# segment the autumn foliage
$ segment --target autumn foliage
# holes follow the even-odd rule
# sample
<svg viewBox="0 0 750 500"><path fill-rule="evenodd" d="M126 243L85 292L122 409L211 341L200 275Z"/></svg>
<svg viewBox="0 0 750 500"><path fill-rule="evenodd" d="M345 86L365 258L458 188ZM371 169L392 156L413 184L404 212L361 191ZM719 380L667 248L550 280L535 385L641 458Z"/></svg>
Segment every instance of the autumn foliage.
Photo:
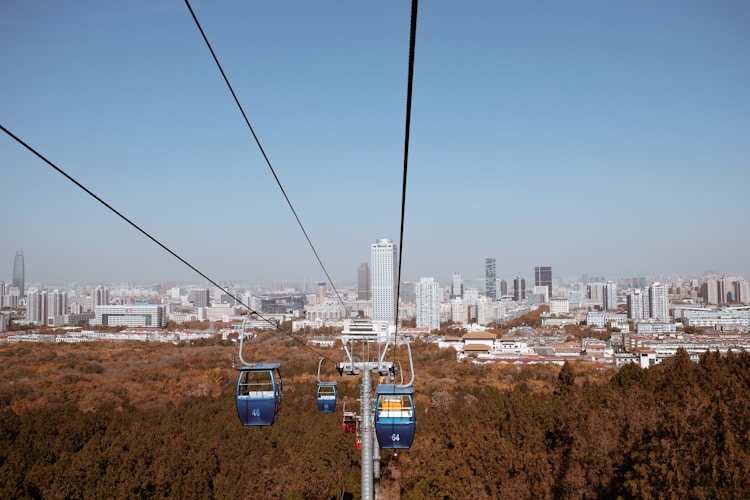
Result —
<svg viewBox="0 0 750 500"><path fill-rule="evenodd" d="M353 435L341 431L341 405L358 410L359 379L338 376L329 361L326 379L339 381L339 410L334 415L318 414L315 403L318 353L269 333L253 341L256 360L281 361L285 385L283 408L276 425L266 428L242 428L236 416L233 394L236 372L230 367L235 344L211 342L189 345L125 343L2 345L0 349L0 498L338 498L343 494L360 496L360 462ZM696 364L684 352L647 371L631 364L617 371L597 371L570 364L562 368L546 364L520 368L508 365L485 367L456 363L454 352L425 344L415 344L417 432L412 449L397 454L382 451L380 498L750 498L750 366L750 355L743 352L724 357L708 352ZM324 350L331 360L342 359L339 350Z"/></svg>

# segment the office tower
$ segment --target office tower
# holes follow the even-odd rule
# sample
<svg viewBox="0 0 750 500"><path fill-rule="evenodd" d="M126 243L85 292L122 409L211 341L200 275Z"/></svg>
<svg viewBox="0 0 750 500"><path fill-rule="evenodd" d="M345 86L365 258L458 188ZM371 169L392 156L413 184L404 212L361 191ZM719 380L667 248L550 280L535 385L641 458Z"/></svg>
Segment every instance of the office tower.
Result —
<svg viewBox="0 0 750 500"><path fill-rule="evenodd" d="M358 285L357 292L357 296L358 300L370 300L371 296L370 289L370 269L368 263L361 263L358 268L357 275L357 281Z"/></svg>
<svg viewBox="0 0 750 500"><path fill-rule="evenodd" d="M701 290L700 295L703 299L706 304L720 304L719 287L719 281L716 277L707 278L701 286Z"/></svg>
<svg viewBox="0 0 750 500"><path fill-rule="evenodd" d="M22 251L17 251L15 256L13 270L13 286L18 288L20 291L20 295L21 297L25 296L24 279L25 279L24 258Z"/></svg>
<svg viewBox="0 0 750 500"><path fill-rule="evenodd" d="M743 278L739 278L734 284L735 294L735 298L736 302L744 304L750 304L750 283Z"/></svg>
<svg viewBox="0 0 750 500"><path fill-rule="evenodd" d="M506 280L501 278L500 283L500 296L507 296L508 294L508 284Z"/></svg>
<svg viewBox="0 0 750 500"><path fill-rule="evenodd" d="M432 331L440 329L440 310L441 292L438 283L432 278L421 278L420 281L414 284L416 299L416 324L417 328L427 328Z"/></svg>
<svg viewBox="0 0 750 500"><path fill-rule="evenodd" d="M46 324L48 317L54 317L63 316L68 313L67 308L67 294L56 289L52 292L48 293L47 299L48 299L47 315L44 319Z"/></svg>
<svg viewBox="0 0 750 500"><path fill-rule="evenodd" d="M608 310L617 309L617 284L612 281L609 281L604 284L603 291L603 309Z"/></svg>
<svg viewBox="0 0 750 500"><path fill-rule="evenodd" d="M109 288L101 286L97 286L95 290L94 295L94 306L101 305L109 305Z"/></svg>
<svg viewBox="0 0 750 500"><path fill-rule="evenodd" d="M724 276L718 280L718 291L719 299L721 304L729 304L738 302L736 284L740 278L727 276Z"/></svg>
<svg viewBox="0 0 750 500"><path fill-rule="evenodd" d="M387 321L389 325L395 325L396 296L398 248L390 239L385 238L376 240L371 246L371 285L372 321Z"/></svg>
<svg viewBox="0 0 750 500"><path fill-rule="evenodd" d="M604 303L604 283L598 282L593 283L589 283L587 286L588 303L595 306L603 307Z"/></svg>
<svg viewBox="0 0 750 500"><path fill-rule="evenodd" d="M536 266L535 269L535 279L534 286L547 286L548 290L548 297L552 297L552 270L551 266Z"/></svg>
<svg viewBox="0 0 750 500"><path fill-rule="evenodd" d="M668 288L666 284L661 284L655 281L649 288L648 300L649 304L650 317L660 321L669 321L669 311Z"/></svg>
<svg viewBox="0 0 750 500"><path fill-rule="evenodd" d="M526 290L525 277L518 275L514 280L514 287L513 300L517 302L526 299Z"/></svg>
<svg viewBox="0 0 750 500"><path fill-rule="evenodd" d="M634 320L641 320L646 318L649 316L644 311L644 295L639 288L627 294L627 298L628 318Z"/></svg>
<svg viewBox="0 0 750 500"><path fill-rule="evenodd" d="M195 288L189 290L188 295L188 301L192 303L194 307L208 307L210 303L210 291L206 288Z"/></svg>
<svg viewBox="0 0 750 500"><path fill-rule="evenodd" d="M494 258L486 258L485 263L485 295L492 300L496 300L496 262Z"/></svg>
<svg viewBox="0 0 750 500"><path fill-rule="evenodd" d="M451 298L463 297L463 282L460 273L454 273L452 279Z"/></svg>

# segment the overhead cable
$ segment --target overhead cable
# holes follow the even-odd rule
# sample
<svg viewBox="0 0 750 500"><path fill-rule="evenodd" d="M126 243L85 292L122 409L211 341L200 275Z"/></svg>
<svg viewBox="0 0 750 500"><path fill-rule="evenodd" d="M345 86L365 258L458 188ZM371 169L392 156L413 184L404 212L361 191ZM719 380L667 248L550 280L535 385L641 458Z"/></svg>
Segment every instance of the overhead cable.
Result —
<svg viewBox="0 0 750 500"><path fill-rule="evenodd" d="M272 321L253 309L186 260L139 226L119 211L113 207L55 164L49 160L35 149L10 131L0 123L0 129L29 151L92 197L164 250L230 297L243 306L251 313L256 315L259 318L272 324ZM293 339L319 355L328 358L307 344L299 338L283 328L276 326L276 329L284 333Z"/></svg>
<svg viewBox="0 0 750 500"><path fill-rule="evenodd" d="M409 51L407 90L405 128L403 171L401 216L400 225L399 254L397 280L396 309L395 321L396 331L394 335L394 340L397 341L398 335L398 324L400 295L401 275L403 252L404 228L406 201L406 195L410 134L410 130L414 66L418 4L418 0L412 0Z"/></svg>
<svg viewBox="0 0 750 500"><path fill-rule="evenodd" d="M184 1L213 58L233 98L265 161L295 218L317 260L336 295L343 307L348 311L344 302L312 242L301 220L293 206L263 147L244 110L228 78L199 21L188 0Z"/></svg>

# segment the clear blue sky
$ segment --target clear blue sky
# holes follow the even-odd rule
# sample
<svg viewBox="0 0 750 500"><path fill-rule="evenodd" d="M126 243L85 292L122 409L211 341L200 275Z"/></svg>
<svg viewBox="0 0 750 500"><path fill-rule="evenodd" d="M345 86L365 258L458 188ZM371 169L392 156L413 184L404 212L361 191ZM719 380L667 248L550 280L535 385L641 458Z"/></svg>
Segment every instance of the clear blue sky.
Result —
<svg viewBox="0 0 750 500"><path fill-rule="evenodd" d="M458 271L467 279L483 276L485 257L495 257L499 277L532 276L534 265L551 265L556 277L586 273L610 277L714 271L750 275L748 216L750 177L750 4L745 1L427 1L421 2L418 24L402 279L430 276L443 280ZM63 2L9 0L0 5L0 123L215 281L325 280L323 273L256 146L183 1ZM333 280L355 283L358 263L369 261L369 245L378 238L399 239L410 1L200 1L191 3L284 187ZM0 279L10 281L15 250L24 250L28 282L201 282L201 278L12 140L0 132L3 214L0 225Z"/></svg>

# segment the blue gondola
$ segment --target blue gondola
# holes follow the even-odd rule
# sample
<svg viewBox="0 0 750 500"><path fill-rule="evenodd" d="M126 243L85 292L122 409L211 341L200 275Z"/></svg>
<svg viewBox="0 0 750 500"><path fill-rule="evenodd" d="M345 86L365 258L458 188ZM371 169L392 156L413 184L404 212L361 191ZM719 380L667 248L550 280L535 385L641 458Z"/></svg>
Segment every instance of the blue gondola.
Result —
<svg viewBox="0 0 750 500"><path fill-rule="evenodd" d="M280 363L258 363L254 365L244 365L240 367L236 390L236 405L239 418L243 426L265 426L272 425L276 419L280 410L283 392L283 384L279 367Z"/></svg>
<svg viewBox="0 0 750 500"><path fill-rule="evenodd" d="M414 438L416 423L416 415L413 398L414 389L412 385L405 386L393 384L379 384L376 389L377 397L375 412L375 428L378 441L381 447L387 449L406 449L410 448Z"/></svg>
<svg viewBox="0 0 750 500"><path fill-rule="evenodd" d="M318 410L322 413L331 413L335 412L337 399L337 382L319 382L316 395Z"/></svg>

